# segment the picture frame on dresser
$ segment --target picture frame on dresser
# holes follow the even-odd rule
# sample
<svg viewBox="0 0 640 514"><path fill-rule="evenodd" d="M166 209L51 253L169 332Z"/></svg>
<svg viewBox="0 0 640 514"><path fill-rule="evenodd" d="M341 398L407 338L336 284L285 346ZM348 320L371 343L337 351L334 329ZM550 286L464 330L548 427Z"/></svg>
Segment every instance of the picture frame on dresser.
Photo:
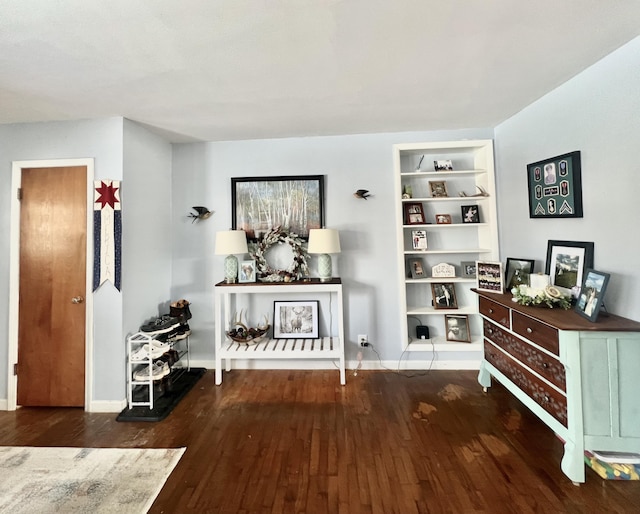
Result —
<svg viewBox="0 0 640 514"><path fill-rule="evenodd" d="M594 248L594 242L552 240L548 240L545 270L545 274L549 275L550 279L550 284L557 287L566 294L571 293L574 298L577 298L580 286L583 282L584 271L589 268L593 268Z"/></svg>
<svg viewBox="0 0 640 514"><path fill-rule="evenodd" d="M477 289L483 291L495 292L502 293L504 288L504 276L501 262L476 261Z"/></svg>
<svg viewBox="0 0 640 514"><path fill-rule="evenodd" d="M445 318L446 340L456 342L471 342L471 340L468 315L446 314Z"/></svg>
<svg viewBox="0 0 640 514"><path fill-rule="evenodd" d="M404 222L406 225L425 224L425 218L422 203L418 202L407 202L403 204L404 208Z"/></svg>
<svg viewBox="0 0 640 514"><path fill-rule="evenodd" d="M431 283L432 296L434 309L458 309L458 305L456 295L454 283Z"/></svg>
<svg viewBox="0 0 640 514"><path fill-rule="evenodd" d="M319 301L315 300L307 301L274 301L273 328L273 339L315 339L319 337Z"/></svg>
<svg viewBox="0 0 640 514"><path fill-rule="evenodd" d="M609 280L610 274L590 269L586 269L585 275L575 307L575 311L580 315L592 322L596 322L599 313L602 307L605 294Z"/></svg>
<svg viewBox="0 0 640 514"><path fill-rule="evenodd" d="M535 265L535 261L531 259L511 258L507 258L505 268L505 277L506 291L511 291L512 288L522 284L526 285L530 285L530 275L533 273Z"/></svg>

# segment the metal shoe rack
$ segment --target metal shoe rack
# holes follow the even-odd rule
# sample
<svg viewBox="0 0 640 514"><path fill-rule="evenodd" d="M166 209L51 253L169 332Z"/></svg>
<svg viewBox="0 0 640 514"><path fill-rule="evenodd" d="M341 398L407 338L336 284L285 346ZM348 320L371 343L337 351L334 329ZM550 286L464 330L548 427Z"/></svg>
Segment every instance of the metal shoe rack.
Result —
<svg viewBox="0 0 640 514"><path fill-rule="evenodd" d="M150 410L154 408L154 381L152 373L152 368L153 364L158 358L153 358L150 353L146 359L140 360L132 360L132 356L140 348L147 343L150 348L153 341L157 339L154 336L144 332L137 332L127 337L128 351L128 405L130 409L137 406L148 406ZM168 344L170 348L178 351L178 360L170 366L170 375L164 377L158 380L165 380L168 382L177 380L183 373L190 370L189 349L189 335L187 337ZM138 380L134 379L134 373L138 368L146 365L150 373L147 380ZM147 401L140 400L134 401L134 390L137 387L147 388Z"/></svg>

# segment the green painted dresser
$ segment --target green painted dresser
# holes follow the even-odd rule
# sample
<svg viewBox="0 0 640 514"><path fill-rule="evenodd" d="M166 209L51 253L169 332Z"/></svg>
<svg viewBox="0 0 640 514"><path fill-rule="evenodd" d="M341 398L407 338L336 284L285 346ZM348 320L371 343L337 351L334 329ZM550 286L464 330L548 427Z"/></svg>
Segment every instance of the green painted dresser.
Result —
<svg viewBox="0 0 640 514"><path fill-rule="evenodd" d="M479 296L479 311L483 319L484 350L478 380L485 389L491 386L491 376L502 384L521 401L564 441L564 454L561 464L562 471L576 484L585 481L584 450L595 450L640 453L640 322L601 312L594 324L571 310L553 309L522 306L512 301L512 295L474 290Z"/></svg>

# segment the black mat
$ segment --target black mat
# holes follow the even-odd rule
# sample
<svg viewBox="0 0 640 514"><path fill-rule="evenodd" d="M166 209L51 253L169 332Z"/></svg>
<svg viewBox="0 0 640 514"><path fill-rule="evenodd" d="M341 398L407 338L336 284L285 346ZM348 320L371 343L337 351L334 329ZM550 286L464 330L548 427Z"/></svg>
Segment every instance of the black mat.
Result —
<svg viewBox="0 0 640 514"><path fill-rule="evenodd" d="M125 408L116 418L117 421L160 421L167 417L178 403L185 396L204 374L206 370L205 368L192 368L188 371L179 371L174 379L171 375L161 384L154 386L155 391L154 408L150 409L145 406L135 406L132 408ZM148 386L139 386L133 393L133 401L148 401Z"/></svg>

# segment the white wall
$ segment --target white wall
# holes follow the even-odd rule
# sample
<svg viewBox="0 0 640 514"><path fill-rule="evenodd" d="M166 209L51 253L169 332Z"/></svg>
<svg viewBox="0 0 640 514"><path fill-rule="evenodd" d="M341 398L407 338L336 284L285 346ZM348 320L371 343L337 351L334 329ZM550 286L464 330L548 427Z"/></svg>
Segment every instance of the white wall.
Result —
<svg viewBox="0 0 640 514"><path fill-rule="evenodd" d="M211 359L213 355L213 285L223 278L223 256L214 255L215 232L231 228L231 177L320 174L325 176L325 226L340 230L342 253L334 256L334 275L341 277L344 285L347 350L347 359L353 359L359 349L355 343L357 334L366 333L386 364L396 365L401 356L397 276L398 260L395 251L395 208L392 145L398 143L485 138L493 138L493 131L489 129L473 130L299 138L173 145L173 196L174 218L172 229L175 235L173 270L173 297L187 297L192 303L194 333L191 339L194 359ZM186 215L194 205L203 205L215 211L214 217L193 225ZM373 196L366 201L354 198L351 193L360 188L369 189ZM403 356L403 361L426 358L422 354ZM364 358L377 362L376 354L368 350ZM311 267L315 271L315 258Z"/></svg>
<svg viewBox="0 0 640 514"><path fill-rule="evenodd" d="M500 226L501 257L536 258L536 270L544 270L547 240L594 241L594 268L612 274L605 301L608 311L640 321L640 277L636 260L640 252L638 201L640 191L638 142L640 137L640 37L632 41L503 123L496 127L496 167L498 171L498 202ZM529 219L526 174L527 164L575 150L581 150L584 217L575 219Z"/></svg>

